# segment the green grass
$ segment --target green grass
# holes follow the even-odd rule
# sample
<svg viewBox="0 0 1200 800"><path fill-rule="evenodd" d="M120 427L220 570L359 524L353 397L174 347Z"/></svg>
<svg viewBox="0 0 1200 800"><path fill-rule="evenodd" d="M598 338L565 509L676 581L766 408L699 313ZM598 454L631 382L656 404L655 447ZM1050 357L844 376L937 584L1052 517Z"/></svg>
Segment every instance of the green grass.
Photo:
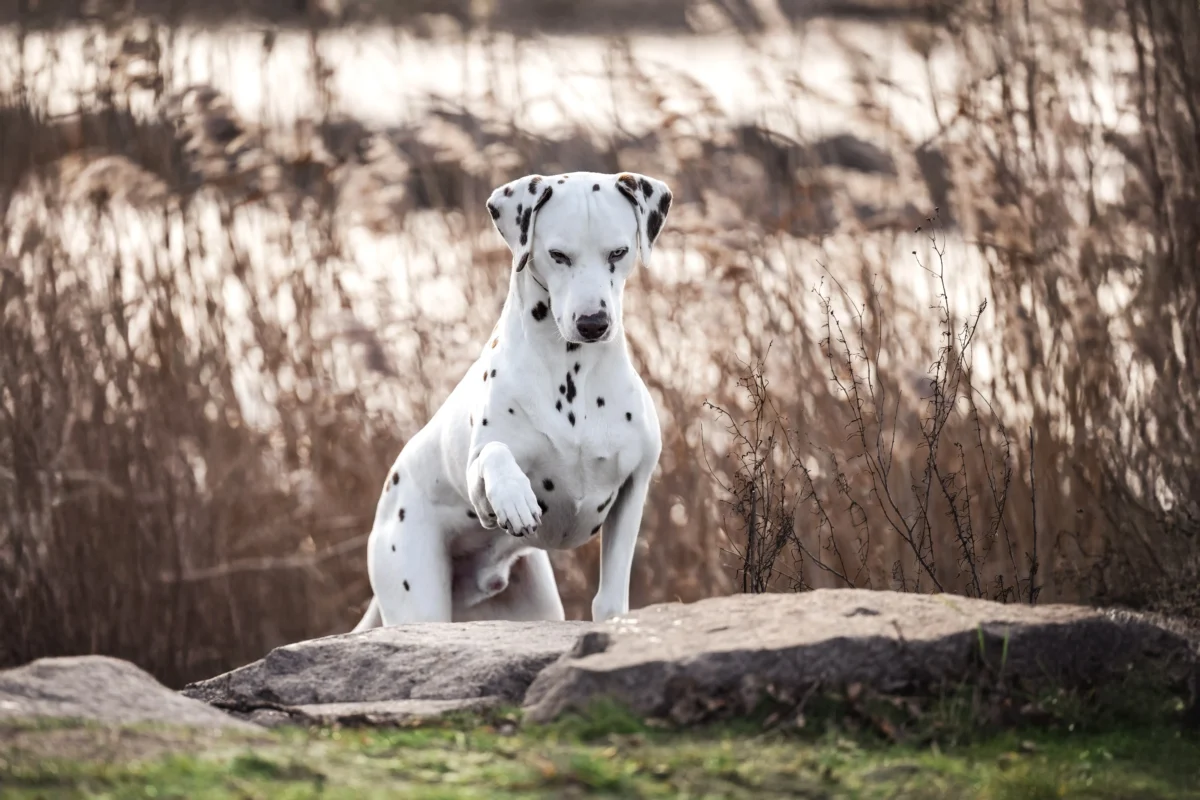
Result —
<svg viewBox="0 0 1200 800"><path fill-rule="evenodd" d="M805 797L1038 799L1043 798L1200 798L1200 737L1171 723L1096 731L1068 724L992 732L959 730L950 745L942 738L889 741L869 727L822 723L821 730L763 731L760 724L715 725L677 732L650 726L616 709L603 707L549 726L522 725L515 711L460 717L438 725L405 729L283 729L252 740L207 736L143 727L118 732L89 726L35 725L0 727L0 798L110 797L115 798L344 798L401 797L409 798L624 797Z"/></svg>

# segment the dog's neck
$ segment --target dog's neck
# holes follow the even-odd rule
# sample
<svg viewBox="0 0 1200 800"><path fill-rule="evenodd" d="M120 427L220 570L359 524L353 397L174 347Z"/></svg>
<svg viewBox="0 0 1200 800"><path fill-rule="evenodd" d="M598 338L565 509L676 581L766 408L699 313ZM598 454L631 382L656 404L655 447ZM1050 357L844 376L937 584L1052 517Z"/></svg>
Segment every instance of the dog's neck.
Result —
<svg viewBox="0 0 1200 800"><path fill-rule="evenodd" d="M580 364L579 372L588 371L601 361L616 358L627 358L623 325L619 319L615 321L617 332L612 341L586 344L568 343L562 336L554 319L551 299L549 293L530 268L518 272L514 269L510 278L510 286L497 328L497 336L519 342L540 362L555 371L563 363L573 368L574 364Z"/></svg>

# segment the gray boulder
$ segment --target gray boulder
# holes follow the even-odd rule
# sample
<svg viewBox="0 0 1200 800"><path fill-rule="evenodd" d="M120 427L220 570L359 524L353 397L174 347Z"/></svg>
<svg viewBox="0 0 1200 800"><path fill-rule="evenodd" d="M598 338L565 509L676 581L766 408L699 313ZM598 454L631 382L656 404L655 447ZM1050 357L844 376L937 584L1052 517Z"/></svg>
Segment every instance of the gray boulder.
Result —
<svg viewBox="0 0 1200 800"><path fill-rule="evenodd" d="M17 719L55 718L111 724L160 723L201 729L256 729L198 701L182 696L162 685L150 675L131 663L102 655L39 659L17 668L0 671L0 718Z"/></svg>
<svg viewBox="0 0 1200 800"><path fill-rule="evenodd" d="M765 697L786 703L820 689L843 690L856 684L878 693L927 697L965 682L1007 689L1124 687L1132 675L1180 686L1200 674L1194 635L1161 618L1075 606L1003 604L946 595L924 595L856 590L820 590L799 594L743 595L647 607L605 624L485 622L411 625L328 637L277 648L260 661L185 688L183 694L264 726L287 723L398 724L506 703L523 704L531 721L547 721L603 697L615 700L640 715L684 723L750 712Z"/></svg>
<svg viewBox="0 0 1200 800"><path fill-rule="evenodd" d="M947 595L925 595L855 590L820 590L798 594L740 595L691 603L652 605L585 634L571 652L539 673L524 699L528 718L544 722L606 696L640 715L690 722L716 715L747 713L767 696L798 698L815 689L840 689L857 683L880 693L918 694L976 679L1026 688L1119 686L1132 675L1147 675L1177 686L1196 677L1198 660L1194 643L1182 632L1134 614L1063 605L1008 605Z"/></svg>
<svg viewBox="0 0 1200 800"><path fill-rule="evenodd" d="M537 673L573 647L580 634L593 626L586 622L472 622L452 624L433 623L377 629L322 638L275 648L261 660L207 680L188 685L181 693L263 725L291 722L383 724L435 717L453 710L473 710L504 702L519 704Z"/></svg>

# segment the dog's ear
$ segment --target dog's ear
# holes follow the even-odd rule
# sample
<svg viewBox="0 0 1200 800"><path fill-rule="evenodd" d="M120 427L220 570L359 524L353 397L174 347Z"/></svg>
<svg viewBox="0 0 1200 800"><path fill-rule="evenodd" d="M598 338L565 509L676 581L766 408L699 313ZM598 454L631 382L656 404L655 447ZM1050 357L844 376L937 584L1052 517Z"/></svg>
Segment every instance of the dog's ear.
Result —
<svg viewBox="0 0 1200 800"><path fill-rule="evenodd" d="M672 194L665 182L636 173L621 173L616 176L616 187L633 206L638 221L639 255L643 265L648 265L653 245L660 233L672 203Z"/></svg>
<svg viewBox="0 0 1200 800"><path fill-rule="evenodd" d="M517 271L524 269L531 253L534 227L538 211L549 201L553 193L550 182L540 175L529 175L499 187L492 192L486 204L489 213L496 227L512 252Z"/></svg>

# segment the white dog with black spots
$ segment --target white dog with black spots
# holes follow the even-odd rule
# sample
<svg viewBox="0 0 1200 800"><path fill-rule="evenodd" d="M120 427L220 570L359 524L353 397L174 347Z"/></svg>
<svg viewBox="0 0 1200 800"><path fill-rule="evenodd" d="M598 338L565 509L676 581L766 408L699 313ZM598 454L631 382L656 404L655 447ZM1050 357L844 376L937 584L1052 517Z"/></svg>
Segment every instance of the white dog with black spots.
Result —
<svg viewBox="0 0 1200 800"><path fill-rule="evenodd" d="M480 356L432 418L402 449L386 478L368 545L368 571L374 597L356 630L426 621L509 620L563 620L565 615L547 551L579 547L602 532L599 589L592 602L592 618L600 622L628 612L631 568L648 488L661 452L661 432L652 398L629 357L621 318L625 283L638 264L646 265L671 205L672 194L662 181L632 173L608 174L577 172L554 176L529 175L494 190L486 206L513 256L508 294L498 322Z"/></svg>

